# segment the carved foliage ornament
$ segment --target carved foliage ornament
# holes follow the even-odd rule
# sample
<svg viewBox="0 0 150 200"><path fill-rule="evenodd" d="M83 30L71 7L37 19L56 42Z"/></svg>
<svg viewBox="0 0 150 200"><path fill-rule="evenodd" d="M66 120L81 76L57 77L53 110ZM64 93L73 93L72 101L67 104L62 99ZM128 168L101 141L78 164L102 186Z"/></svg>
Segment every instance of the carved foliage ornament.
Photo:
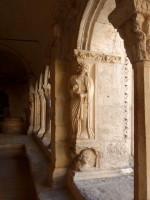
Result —
<svg viewBox="0 0 150 200"><path fill-rule="evenodd" d="M90 60L102 62L113 63L119 63L121 62L121 58L120 56L110 55L101 54L92 52L78 51L76 49L74 53L77 58L85 60Z"/></svg>

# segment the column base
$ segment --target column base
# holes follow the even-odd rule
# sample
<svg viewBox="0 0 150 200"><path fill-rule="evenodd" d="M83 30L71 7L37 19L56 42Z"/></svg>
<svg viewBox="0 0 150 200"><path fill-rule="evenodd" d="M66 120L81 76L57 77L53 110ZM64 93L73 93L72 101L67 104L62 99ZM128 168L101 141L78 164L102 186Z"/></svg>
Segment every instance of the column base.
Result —
<svg viewBox="0 0 150 200"><path fill-rule="evenodd" d="M51 163L49 163L48 170L48 179L49 183L52 188L59 188L66 187L67 185L67 174L68 168L54 168Z"/></svg>
<svg viewBox="0 0 150 200"><path fill-rule="evenodd" d="M40 129L37 134L40 139L44 138L43 137L43 135L45 131L44 129Z"/></svg>
<svg viewBox="0 0 150 200"><path fill-rule="evenodd" d="M51 132L45 132L43 135L42 140L45 141L50 141L51 139Z"/></svg>
<svg viewBox="0 0 150 200"><path fill-rule="evenodd" d="M34 126L33 128L33 125L30 125L28 130L27 133L28 135L32 134Z"/></svg>
<svg viewBox="0 0 150 200"><path fill-rule="evenodd" d="M40 128L41 127L37 127L33 128L33 133L37 134Z"/></svg>

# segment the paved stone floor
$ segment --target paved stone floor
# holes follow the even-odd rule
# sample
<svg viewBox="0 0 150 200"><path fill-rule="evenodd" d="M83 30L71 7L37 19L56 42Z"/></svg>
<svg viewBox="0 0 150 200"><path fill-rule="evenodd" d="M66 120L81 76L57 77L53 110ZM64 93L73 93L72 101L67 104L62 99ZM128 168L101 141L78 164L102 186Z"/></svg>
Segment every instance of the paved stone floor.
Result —
<svg viewBox="0 0 150 200"><path fill-rule="evenodd" d="M48 165L49 161L48 160L40 148L35 141L32 136L20 135L6 135L0 134L0 177L1 175L0 184L0 200L32 200L36 199L40 200L72 200L74 199L70 193L67 189L56 189L50 188L47 180L48 170ZM23 184L26 183L25 177L28 181L31 177L27 177L27 172L24 171L30 169L31 174L35 190L36 198L35 197L33 191L33 187L31 187L31 181L27 186L29 186L24 188ZM3 180L8 180L8 182L6 181L3 185ZM29 164L29 169L27 166L27 161ZM27 158L22 159L25 155ZM7 191L8 188L11 191ZM22 194L24 195L22 198Z"/></svg>
<svg viewBox="0 0 150 200"><path fill-rule="evenodd" d="M76 186L80 193L83 198L83 199L90 200L132 200L134 199L133 194L133 177L131 176L121 176L123 177L107 178L103 179L99 179L84 181L79 181L75 182Z"/></svg>
<svg viewBox="0 0 150 200"><path fill-rule="evenodd" d="M34 199L43 200L72 200L74 199L70 193L67 189L53 189L49 187L47 179L47 175L48 165L49 161L35 141L32 136L18 135L6 135L0 134L0 200L36 200ZM129 176L124 177L99 179L95 180L81 181L75 182L76 187L79 193L82 200L133 200L133 177Z"/></svg>
<svg viewBox="0 0 150 200"><path fill-rule="evenodd" d="M32 180L27 159L27 158L19 157L21 158L0 158L0 200L9 200L13 199L18 200L36 200L36 196Z"/></svg>

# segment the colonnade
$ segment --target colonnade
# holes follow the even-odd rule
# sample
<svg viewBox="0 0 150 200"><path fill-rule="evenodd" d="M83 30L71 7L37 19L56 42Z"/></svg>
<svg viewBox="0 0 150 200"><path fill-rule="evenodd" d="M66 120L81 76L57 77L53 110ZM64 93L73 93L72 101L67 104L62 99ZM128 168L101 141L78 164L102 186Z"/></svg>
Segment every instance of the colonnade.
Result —
<svg viewBox="0 0 150 200"><path fill-rule="evenodd" d="M50 147L51 133L51 90L50 77L50 73L49 66L47 66L46 65L44 77L42 72L38 81L37 79L34 85L34 91L30 89L29 95L30 123L28 134L34 133L37 134L38 138L42 140L47 147ZM33 81L32 84L30 82L30 88L33 87Z"/></svg>

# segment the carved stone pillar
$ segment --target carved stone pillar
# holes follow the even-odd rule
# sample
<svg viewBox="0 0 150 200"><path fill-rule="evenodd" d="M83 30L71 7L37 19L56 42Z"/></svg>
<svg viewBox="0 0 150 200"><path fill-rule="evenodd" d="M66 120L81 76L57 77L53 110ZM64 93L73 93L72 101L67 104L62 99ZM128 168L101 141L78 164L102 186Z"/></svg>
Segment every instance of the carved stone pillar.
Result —
<svg viewBox="0 0 150 200"><path fill-rule="evenodd" d="M32 75L30 75L29 78L29 125L28 134L31 134L33 130L34 120L34 99L33 95L34 91L35 77Z"/></svg>
<svg viewBox="0 0 150 200"><path fill-rule="evenodd" d="M40 127L40 108L39 95L36 91L34 94L34 103L35 101L34 106L35 106L34 111L34 127L33 132L36 133L39 131Z"/></svg>
<svg viewBox="0 0 150 200"><path fill-rule="evenodd" d="M45 97L46 99L46 125L45 132L43 136L42 140L47 141L49 141L50 143L51 137L51 121L50 117L51 101L51 90L50 85L43 85Z"/></svg>
<svg viewBox="0 0 150 200"><path fill-rule="evenodd" d="M42 138L45 131L45 124L46 114L45 109L46 111L45 107L46 109L46 103L45 99L44 92L43 90L38 90L39 95L40 99L40 130L38 132L39 137Z"/></svg>
<svg viewBox="0 0 150 200"><path fill-rule="evenodd" d="M67 174L68 168L70 165L71 160L70 159L69 147L68 142L69 138L68 127L68 114L69 110L68 93L68 89L69 67L69 62L60 60L56 60L55 62L51 63L51 75L52 73L51 80L52 89L51 94L51 106L55 109L50 111L52 111L53 116L51 119L51 163L49 163L48 178L51 187L59 187L65 184L65 178Z"/></svg>
<svg viewBox="0 0 150 200"><path fill-rule="evenodd" d="M134 72L134 135L134 166L135 171L134 176L134 199L137 200L142 200L140 199L149 200L150 198L150 125L149 121L150 117L150 104L149 106L150 98L150 1L144 0L123 0L117 3L116 9L110 14L109 19L116 29L117 28L121 36L124 40L125 47L127 51L127 54L133 66Z"/></svg>
<svg viewBox="0 0 150 200"><path fill-rule="evenodd" d="M29 109L30 113L29 122L30 125L28 130L28 134L31 134L33 130L34 124L34 97L33 93L29 93Z"/></svg>

